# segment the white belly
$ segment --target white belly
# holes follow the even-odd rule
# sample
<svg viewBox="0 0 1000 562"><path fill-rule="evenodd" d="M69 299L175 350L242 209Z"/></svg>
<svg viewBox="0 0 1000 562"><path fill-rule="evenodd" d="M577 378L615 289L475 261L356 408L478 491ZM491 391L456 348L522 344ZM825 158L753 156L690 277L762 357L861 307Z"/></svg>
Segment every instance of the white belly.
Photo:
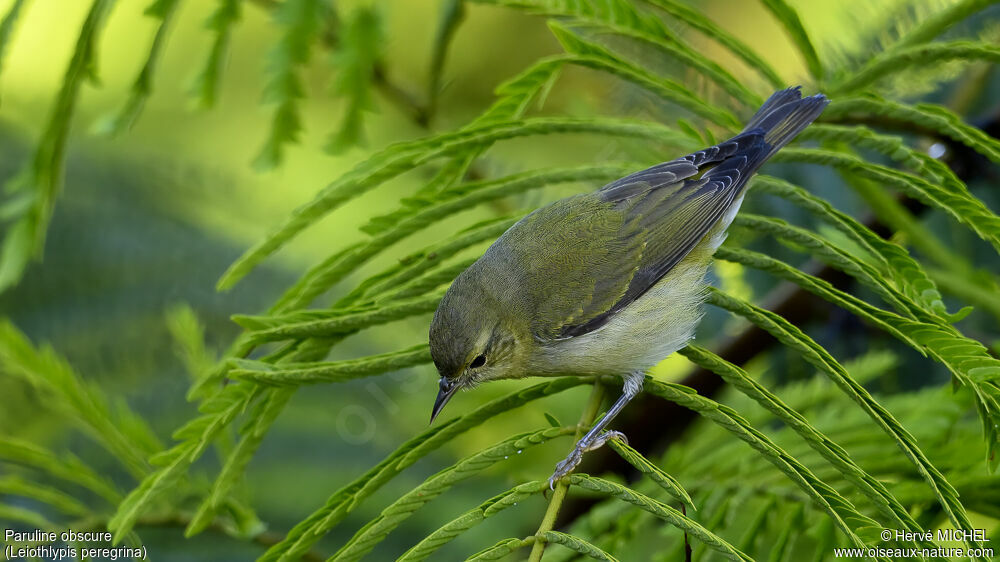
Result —
<svg viewBox="0 0 1000 562"><path fill-rule="evenodd" d="M672 271L638 299L615 315L607 324L589 333L547 344L534 359L537 365L534 371L569 374L622 374L647 370L674 352L684 347L693 336L702 314L701 305L705 295L703 279L707 264Z"/></svg>
<svg viewBox="0 0 1000 562"><path fill-rule="evenodd" d="M742 195L700 244L698 248L638 299L616 314L607 324L587 334L546 344L531 360L531 372L540 373L596 375L601 374L624 374L647 370L687 344L692 339L703 312L701 306L706 295L704 278L711 256L726 238L726 229L734 218L742 202ZM706 256L700 261L693 256Z"/></svg>

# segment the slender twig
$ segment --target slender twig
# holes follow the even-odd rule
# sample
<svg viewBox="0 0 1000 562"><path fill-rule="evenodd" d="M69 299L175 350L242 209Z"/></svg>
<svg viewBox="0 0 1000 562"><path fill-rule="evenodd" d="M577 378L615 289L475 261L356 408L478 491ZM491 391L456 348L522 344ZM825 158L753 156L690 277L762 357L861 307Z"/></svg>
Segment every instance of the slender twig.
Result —
<svg viewBox="0 0 1000 562"><path fill-rule="evenodd" d="M542 520L535 534L536 539L529 557L529 562L540 562L543 553L546 545L545 533L553 529L557 518L560 507L567 494L569 486L569 480L565 478L559 480ZM604 397L604 385L599 381L595 381L588 403L583 412L574 437L574 444L581 438L583 434L594 422Z"/></svg>

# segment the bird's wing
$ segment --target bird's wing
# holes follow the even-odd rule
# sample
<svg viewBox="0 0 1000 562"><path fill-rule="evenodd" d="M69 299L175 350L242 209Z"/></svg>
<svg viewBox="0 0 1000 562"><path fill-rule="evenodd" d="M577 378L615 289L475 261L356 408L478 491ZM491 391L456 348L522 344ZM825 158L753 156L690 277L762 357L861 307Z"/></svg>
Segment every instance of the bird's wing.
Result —
<svg viewBox="0 0 1000 562"><path fill-rule="evenodd" d="M585 323L614 306L625 294L643 259L644 243L641 231L628 216L613 204L601 200L597 193L588 193L558 201L527 216L509 230L489 249L481 262L491 268L482 275L495 287L490 292L498 296L497 306L519 308L533 337L543 341L561 338L564 327Z"/></svg>
<svg viewBox="0 0 1000 562"><path fill-rule="evenodd" d="M612 316L636 300L667 274L705 238L740 198L747 181L763 162L791 140L820 114L829 101L822 94L802 99L798 87L774 93L758 111L742 133L718 145L648 169L609 184L594 194L569 199L537 212L525 219L536 223L533 228L520 229L532 239L520 241L536 257L525 261L528 267L515 282L528 281L533 289L529 313L534 319L530 329L537 339L555 339L579 336L604 326Z"/></svg>
<svg viewBox="0 0 1000 562"><path fill-rule="evenodd" d="M568 198L534 212L506 233L490 251L493 263L514 276L507 279L508 290L518 294L518 302L530 301L531 333L540 340L550 340L581 335L602 326L615 314L643 294L694 248L730 207L747 179L741 171L753 166L754 157L764 149L760 133L748 133L720 145L636 173L612 183L596 192ZM692 177L711 164L718 164L699 178Z"/></svg>

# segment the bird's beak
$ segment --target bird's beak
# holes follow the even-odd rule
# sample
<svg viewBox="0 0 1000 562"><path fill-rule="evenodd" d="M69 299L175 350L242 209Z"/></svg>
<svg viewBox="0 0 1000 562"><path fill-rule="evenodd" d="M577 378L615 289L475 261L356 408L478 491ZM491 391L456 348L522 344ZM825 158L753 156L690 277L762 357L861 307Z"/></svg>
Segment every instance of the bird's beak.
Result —
<svg viewBox="0 0 1000 562"><path fill-rule="evenodd" d="M439 392L434 403L430 420L431 424L433 422L445 405L448 402L458 389L460 385L455 381L450 381L445 377L441 377L439 385Z"/></svg>

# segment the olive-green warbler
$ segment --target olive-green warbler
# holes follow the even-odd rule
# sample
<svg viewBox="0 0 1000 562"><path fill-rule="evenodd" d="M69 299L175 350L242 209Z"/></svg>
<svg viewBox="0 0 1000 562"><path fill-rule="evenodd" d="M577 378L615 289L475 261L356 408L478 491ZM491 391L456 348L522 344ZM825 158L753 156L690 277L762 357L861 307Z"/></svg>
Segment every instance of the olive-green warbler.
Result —
<svg viewBox="0 0 1000 562"><path fill-rule="evenodd" d="M749 178L764 162L812 122L829 102L822 94L802 99L798 86L774 93L761 107L741 133L725 142L619 179L594 192L564 198L531 213L510 228L475 263L457 277L441 301L430 326L430 352L441 377L431 422L456 392L486 381L538 375L623 375L623 394L556 467L549 486L578 466L584 452L602 446L609 437L625 438L620 432L603 430L641 389L646 370L689 342L701 317L707 267L741 204Z"/></svg>

